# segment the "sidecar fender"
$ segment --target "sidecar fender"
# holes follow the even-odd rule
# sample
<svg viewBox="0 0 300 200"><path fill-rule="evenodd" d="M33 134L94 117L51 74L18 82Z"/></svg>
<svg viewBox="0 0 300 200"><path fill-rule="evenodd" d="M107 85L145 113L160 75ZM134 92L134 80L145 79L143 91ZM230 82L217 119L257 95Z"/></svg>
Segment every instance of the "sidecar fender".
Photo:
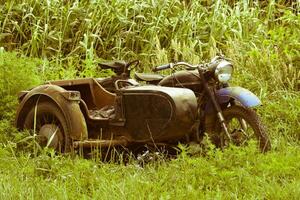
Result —
<svg viewBox="0 0 300 200"><path fill-rule="evenodd" d="M45 101L50 102L56 105L60 109L64 116L70 128L70 135L71 139L76 140L86 139L88 135L87 128L84 117L79 107L80 95L77 91L68 91L56 85L46 84L47 85L42 85L35 88L30 91L26 92L22 92L19 96L20 104L17 111L15 122L15 126L20 129L23 129L23 123L25 119L27 114L33 106L37 105L37 102L41 101Z"/></svg>
<svg viewBox="0 0 300 200"><path fill-rule="evenodd" d="M240 87L228 87L220 89L216 93L217 99L220 104L226 103L230 101L230 99L233 99L241 104L246 107L254 107L262 104L261 103L261 102L257 96L250 91L244 88Z"/></svg>

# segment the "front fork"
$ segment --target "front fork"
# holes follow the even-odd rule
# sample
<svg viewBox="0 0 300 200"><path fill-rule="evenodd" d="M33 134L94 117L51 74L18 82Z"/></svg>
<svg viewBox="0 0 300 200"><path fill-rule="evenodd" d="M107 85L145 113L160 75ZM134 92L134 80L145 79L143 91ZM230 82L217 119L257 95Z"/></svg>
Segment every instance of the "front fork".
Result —
<svg viewBox="0 0 300 200"><path fill-rule="evenodd" d="M208 85L203 73L204 72L200 69L198 69L200 77L202 81L203 86L205 91L212 102L213 106L215 109L217 113L217 118L218 116L219 121L221 124L222 128L224 131L229 140L231 141L231 137L228 130L227 126L225 122L224 116L223 116L221 108L218 102L217 101L213 91L212 90ZM220 137L221 141L221 146L223 149L224 145L224 136L222 131Z"/></svg>

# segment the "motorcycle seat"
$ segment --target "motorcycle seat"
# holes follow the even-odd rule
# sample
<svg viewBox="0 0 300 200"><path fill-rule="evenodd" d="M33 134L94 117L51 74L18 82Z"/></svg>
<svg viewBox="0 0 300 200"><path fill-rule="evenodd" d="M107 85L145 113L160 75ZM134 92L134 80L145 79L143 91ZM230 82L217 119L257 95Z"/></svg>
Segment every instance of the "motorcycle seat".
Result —
<svg viewBox="0 0 300 200"><path fill-rule="evenodd" d="M163 79L164 77L164 76L159 74L155 74L139 73L135 72L135 78L139 81L144 81L148 82L157 81L157 82Z"/></svg>
<svg viewBox="0 0 300 200"><path fill-rule="evenodd" d="M127 65L128 64L124 61L111 61L113 62L99 63L99 64L101 68L106 69L121 70L123 70Z"/></svg>

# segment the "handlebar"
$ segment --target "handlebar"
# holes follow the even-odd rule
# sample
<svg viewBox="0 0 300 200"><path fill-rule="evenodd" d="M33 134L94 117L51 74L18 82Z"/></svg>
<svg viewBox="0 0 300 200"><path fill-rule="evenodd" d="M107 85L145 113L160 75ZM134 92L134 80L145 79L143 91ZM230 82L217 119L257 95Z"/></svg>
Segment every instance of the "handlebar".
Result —
<svg viewBox="0 0 300 200"><path fill-rule="evenodd" d="M197 67L185 62L178 62L176 63L170 63L158 66L152 69L153 72L155 72L171 68L173 68L180 65L182 66L186 66L187 69L196 69Z"/></svg>
<svg viewBox="0 0 300 200"><path fill-rule="evenodd" d="M174 67L172 65L172 63L168 63L168 64L158 66L152 69L153 72L155 72L166 69Z"/></svg>
<svg viewBox="0 0 300 200"><path fill-rule="evenodd" d="M222 57L216 56L218 57L213 58L210 62L202 64L196 65L194 65L184 62L170 63L158 66L152 69L153 72L155 72L171 68L173 68L180 65L180 66L184 66L189 70L193 70L199 68L210 70L211 70L217 66L220 61L220 59L223 59L223 57Z"/></svg>

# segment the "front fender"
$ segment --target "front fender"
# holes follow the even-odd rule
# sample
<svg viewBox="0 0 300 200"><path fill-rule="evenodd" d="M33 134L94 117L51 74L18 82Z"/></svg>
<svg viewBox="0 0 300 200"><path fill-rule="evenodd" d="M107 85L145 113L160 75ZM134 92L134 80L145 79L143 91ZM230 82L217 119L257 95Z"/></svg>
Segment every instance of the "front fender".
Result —
<svg viewBox="0 0 300 200"><path fill-rule="evenodd" d="M261 103L261 102L257 96L250 91L244 88L240 87L227 87L216 91L216 98L220 105L221 104L228 104L232 99L238 102L245 107L254 107L262 104ZM211 101L208 101L205 107L205 131L209 133L213 131L214 131L215 125L216 125L217 117L216 112Z"/></svg>
<svg viewBox="0 0 300 200"><path fill-rule="evenodd" d="M261 103L261 102L257 96L250 91L244 88L240 87L227 87L216 91L216 95L217 99L220 104L226 103L230 101L230 99L233 99L241 104L246 107L254 107L262 104Z"/></svg>

